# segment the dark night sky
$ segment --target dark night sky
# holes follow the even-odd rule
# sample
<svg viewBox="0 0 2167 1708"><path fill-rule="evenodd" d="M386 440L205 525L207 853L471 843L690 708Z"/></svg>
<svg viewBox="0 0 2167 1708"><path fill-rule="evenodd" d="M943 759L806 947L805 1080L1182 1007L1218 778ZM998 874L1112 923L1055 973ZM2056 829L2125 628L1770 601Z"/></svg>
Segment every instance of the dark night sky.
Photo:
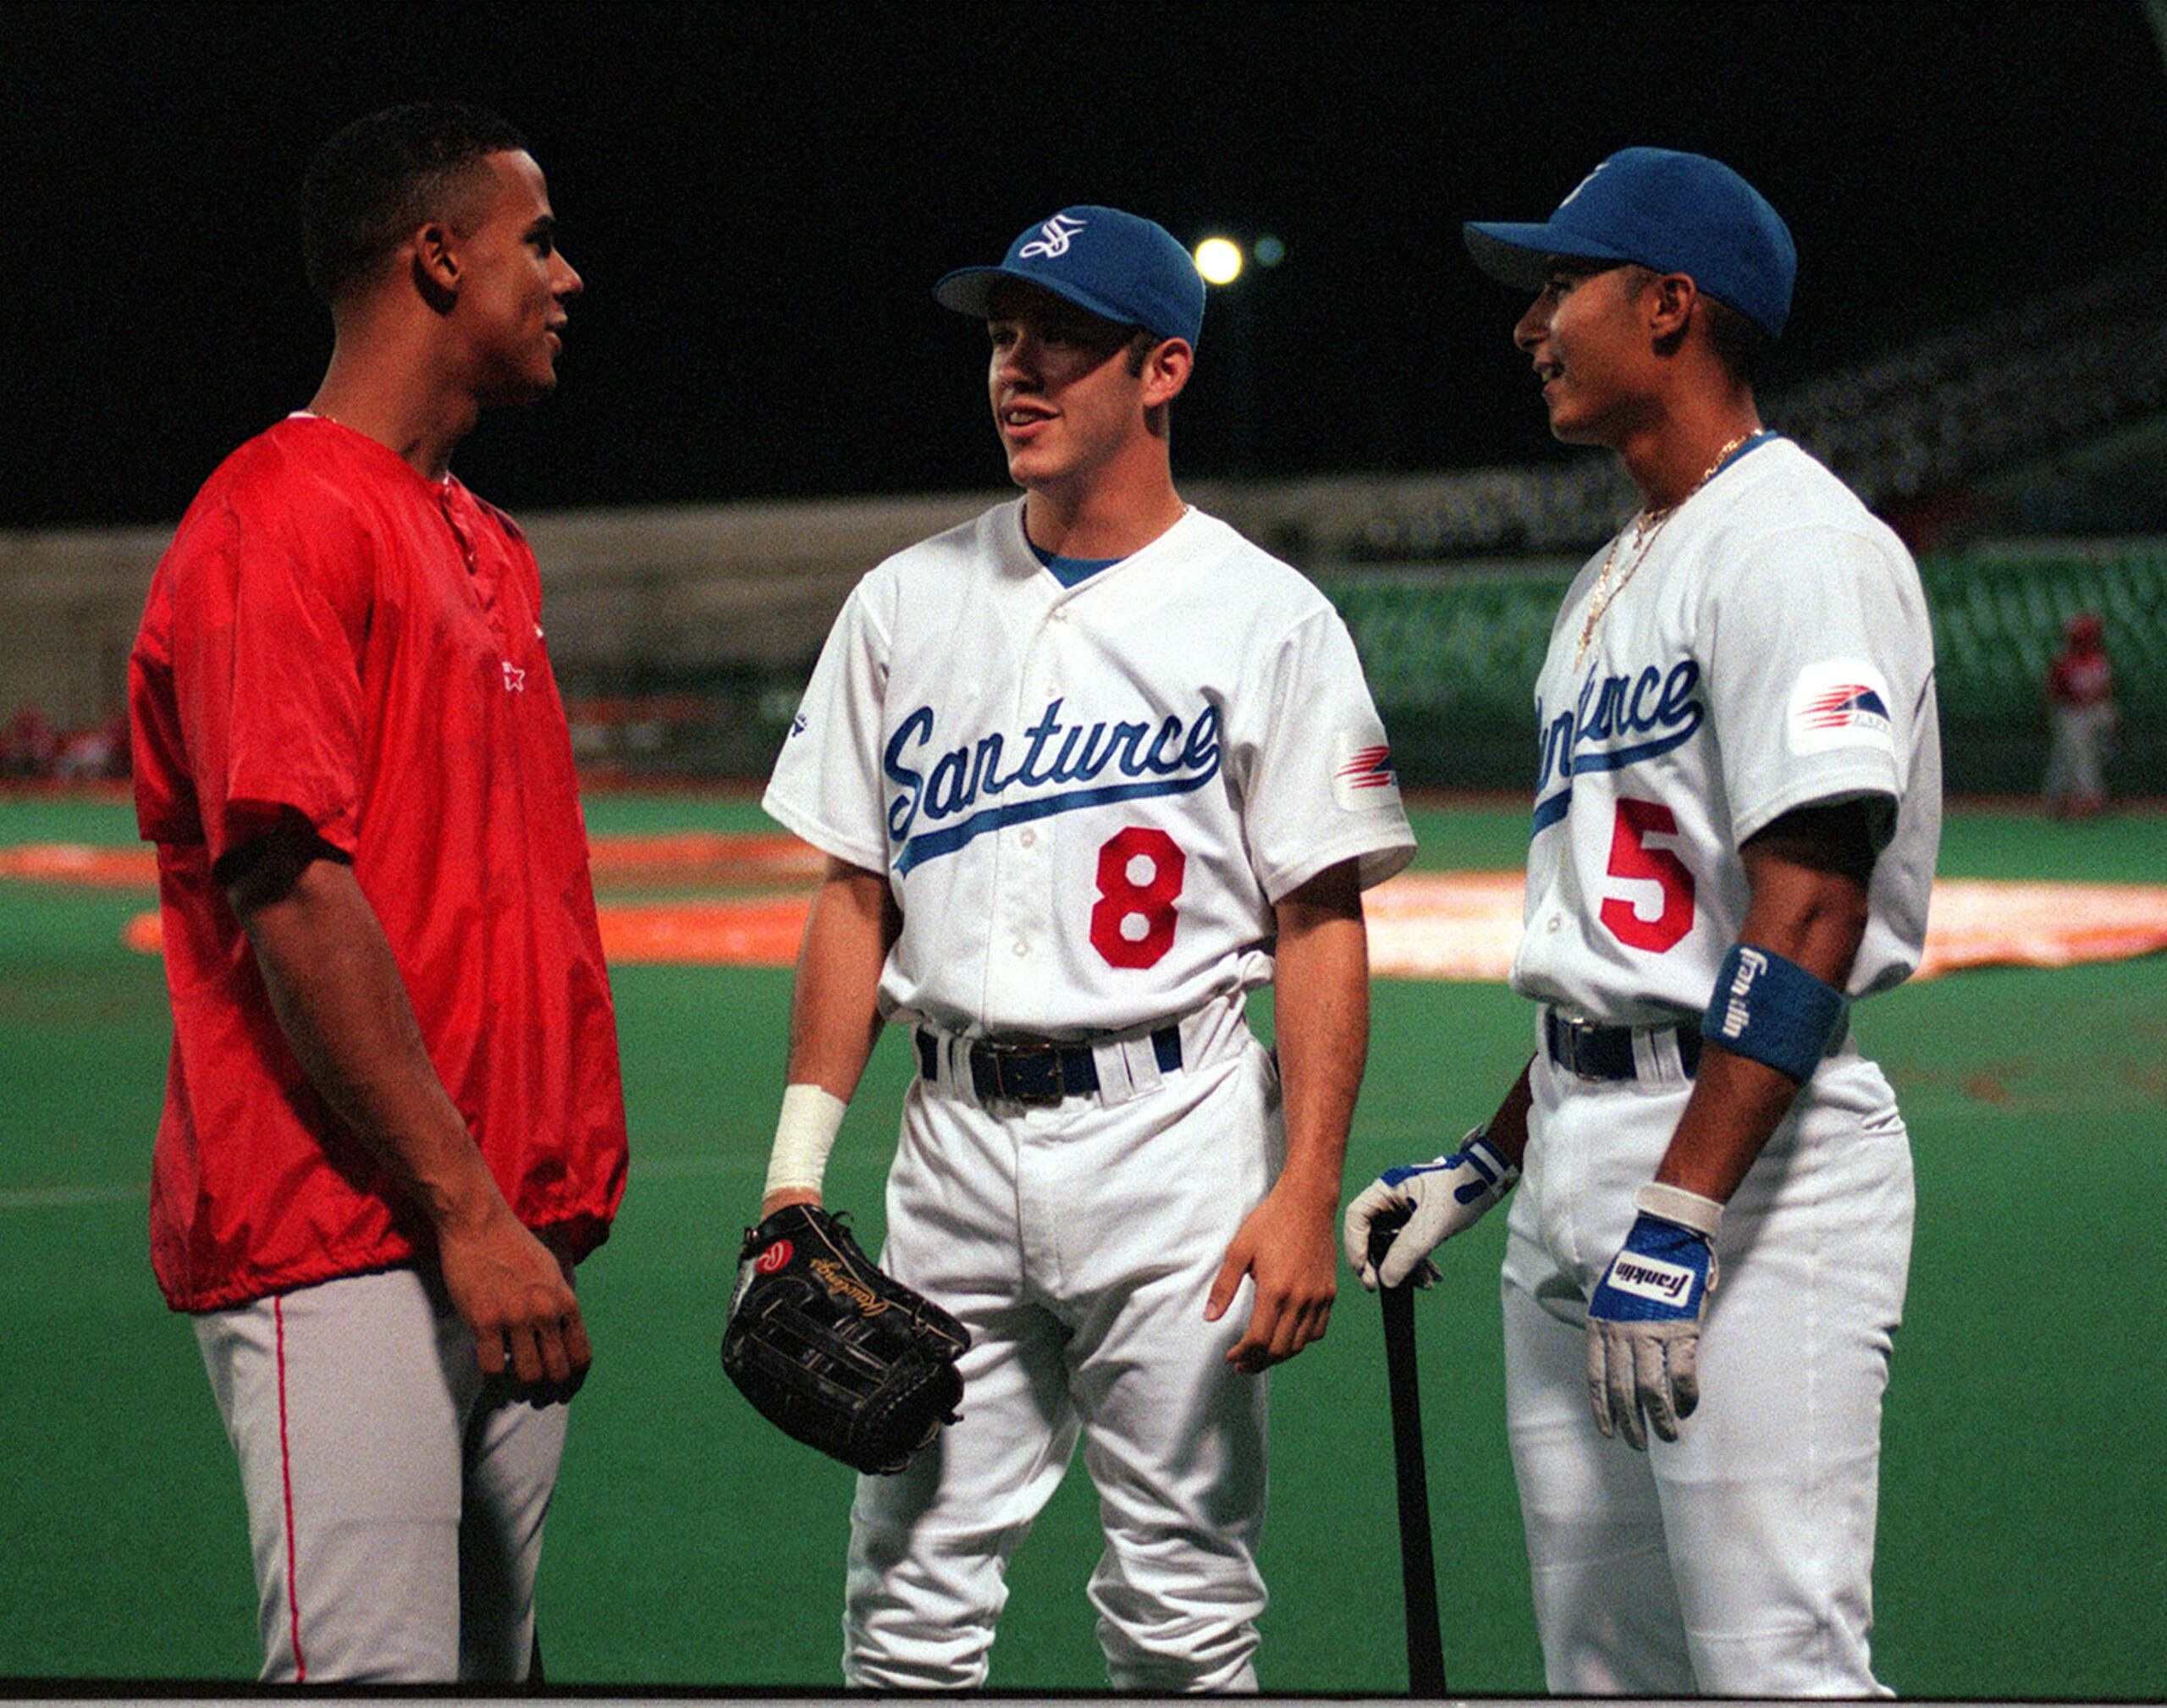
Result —
<svg viewBox="0 0 2167 1708"><path fill-rule="evenodd" d="M227 449L309 395L328 349L328 325L300 281L294 192L310 152L346 118L394 101L451 96L494 106L527 132L549 175L566 251L587 278L554 399L488 420L460 455L464 477L513 508L996 486L1002 477L980 390L981 333L931 304L929 284L946 267L995 260L1017 229L1078 200L1132 206L1191 240L1213 229L1281 236L1289 256L1236 307L1216 293L1197 381L1175 417L1177 469L1223 473L1237 448L1227 405L1237 311L1249 317L1254 469L1264 473L1425 468L1530 459L1550 451L1523 366L1503 341L1516 306L1466 264L1456 233L1462 218L1540 218L1596 158L1629 142L1715 152L1754 179L1792 223L1804 260L1781 381L2167 240L2167 82L2139 0L2013 4L1522 4L1374 8L1358 4L41 6L0 9L0 525L170 519Z"/></svg>

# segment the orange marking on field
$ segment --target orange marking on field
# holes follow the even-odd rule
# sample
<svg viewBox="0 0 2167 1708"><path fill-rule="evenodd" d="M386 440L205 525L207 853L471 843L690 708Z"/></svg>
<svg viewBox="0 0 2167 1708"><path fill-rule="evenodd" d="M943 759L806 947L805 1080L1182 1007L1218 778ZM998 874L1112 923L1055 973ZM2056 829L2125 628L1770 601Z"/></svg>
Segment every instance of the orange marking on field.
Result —
<svg viewBox="0 0 2167 1708"><path fill-rule="evenodd" d="M598 910L604 956L611 964L664 963L783 967L795 962L809 908L809 896L791 896L696 902L606 905Z"/></svg>
<svg viewBox="0 0 2167 1708"><path fill-rule="evenodd" d="M2127 958L2167 950L2167 885L1951 879L1933 886L1925 955L1918 978L1986 965L2062 966ZM1405 873L1370 893L1367 899L1372 970L1382 975L1412 978L1502 980L1508 976L1522 927L1524 884L1520 873Z"/></svg>
<svg viewBox="0 0 2167 1708"><path fill-rule="evenodd" d="M598 882L708 880L742 884L797 884L817 880L824 868L824 856L791 835L690 832L668 835L597 836L590 840L591 866ZM0 847L0 877L109 888L147 888L157 884L156 851L148 846L102 846L53 843Z"/></svg>
<svg viewBox="0 0 2167 1708"><path fill-rule="evenodd" d="M1519 872L1436 873L1403 873L1365 896L1371 971L1378 976L1415 979L1502 980L1508 976L1521 933L1525 879Z"/></svg>
<svg viewBox="0 0 2167 1708"><path fill-rule="evenodd" d="M1919 978L1988 964L2058 966L2120 959L2167 950L2167 885L1951 880L1935 885L1926 952ZM1521 932L1524 881L1518 873L1404 873L1366 896L1371 969L1381 977L1501 982L1508 977ZM696 901L604 903L598 909L604 953L613 964L673 963L785 967L795 962L809 906L808 890L791 894ZM155 954L161 945L157 914L150 912L132 918L123 934L128 947ZM780 878L785 855L777 851L772 872Z"/></svg>
<svg viewBox="0 0 2167 1708"><path fill-rule="evenodd" d="M1926 961L1920 976L1930 977L1969 967L2002 964L2059 966L2129 958L2167 949L2167 886L1990 880L1955 880L1935 886L1930 908Z"/></svg>
<svg viewBox="0 0 2167 1708"><path fill-rule="evenodd" d="M0 848L0 878L24 879L102 888L142 888L156 886L157 879L156 854L150 846L98 846L78 844L36 844Z"/></svg>

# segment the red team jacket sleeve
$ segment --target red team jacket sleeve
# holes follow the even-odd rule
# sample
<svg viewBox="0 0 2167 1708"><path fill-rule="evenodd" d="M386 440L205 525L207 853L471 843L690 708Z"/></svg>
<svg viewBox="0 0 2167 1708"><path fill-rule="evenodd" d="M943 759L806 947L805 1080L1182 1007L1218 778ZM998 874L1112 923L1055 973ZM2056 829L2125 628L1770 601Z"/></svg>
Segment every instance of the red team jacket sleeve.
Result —
<svg viewBox="0 0 2167 1708"><path fill-rule="evenodd" d="M367 636L371 589L351 521L334 513L263 515L229 501L196 520L202 536L175 542L174 564L179 573L171 601L171 670L183 750L188 754L204 840L213 862L267 830L284 807L298 811L330 845L350 854L355 851L361 750L362 697L358 658Z"/></svg>

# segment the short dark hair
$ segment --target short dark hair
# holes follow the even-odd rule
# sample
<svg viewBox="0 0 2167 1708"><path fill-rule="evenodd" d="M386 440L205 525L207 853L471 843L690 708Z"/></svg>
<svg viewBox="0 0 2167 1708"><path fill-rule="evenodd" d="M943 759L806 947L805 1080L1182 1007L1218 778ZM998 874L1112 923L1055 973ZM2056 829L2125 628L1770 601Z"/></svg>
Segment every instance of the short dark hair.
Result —
<svg viewBox="0 0 2167 1708"><path fill-rule="evenodd" d="M1740 311L1721 300L1703 295L1700 300L1705 311L1709 345L1738 383L1753 385L1765 355L1774 342L1768 333Z"/></svg>
<svg viewBox="0 0 2167 1708"><path fill-rule="evenodd" d="M444 201L479 162L490 154L527 149L526 139L505 120L483 109L455 102L428 102L400 106L372 113L344 127L323 146L306 172L302 191L302 244L306 275L313 293L332 307L371 275L413 227L440 212Z"/></svg>

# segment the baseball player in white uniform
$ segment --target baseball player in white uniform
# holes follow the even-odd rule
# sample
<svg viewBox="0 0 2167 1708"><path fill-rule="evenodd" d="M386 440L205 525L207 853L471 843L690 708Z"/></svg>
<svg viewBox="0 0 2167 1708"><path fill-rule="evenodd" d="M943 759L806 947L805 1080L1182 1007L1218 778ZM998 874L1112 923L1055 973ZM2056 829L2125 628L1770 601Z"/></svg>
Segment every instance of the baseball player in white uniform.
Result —
<svg viewBox="0 0 2167 1708"><path fill-rule="evenodd" d="M1550 1689L1564 1694L1881 1694L1867 1653L1881 1402L1905 1285L1914 1203L1907 1136L1889 1086L1849 1035L1848 1004L1900 982L1919 961L1940 814L1938 739L1929 625L1916 570L1898 539L1804 450L1761 426L1750 382L1754 350L1783 330L1795 264L1790 235L1772 207L1734 171L1705 157L1635 147L1607 159L1544 223L1467 226L1477 263L1537 295L1514 332L1533 362L1556 437L1618 452L1646 506L1580 574L1563 602L1536 691L1539 768L1516 989L1540 1004L1536 1055L1492 1118L1448 1158L1389 1171L1349 1206L1348 1253L1367 1284L1370 1220L1387 1206L1414 1212L1380 1269L1393 1286L1519 1181L1503 1276L1508 1422Z"/></svg>
<svg viewBox="0 0 2167 1708"><path fill-rule="evenodd" d="M846 1582L845 1678L873 1688L973 1688L984 1679L1009 1558L1081 1445L1100 1500L1106 1547L1089 1586L1112 1683L1132 1691L1253 1689L1265 1479L1265 1369L1323 1334L1332 1303L1341 1161L1367 1042L1367 968L1359 891L1403 867L1414 851L1381 729L1344 625L1310 582L1178 498L1170 472L1166 414L1191 371L1205 290L1187 252L1151 221L1083 205L1025 230L1000 265L948 274L936 297L990 328L990 399L1012 476L1026 496L885 561L855 588L831 632L765 796L768 811L830 856L799 961L786 1099L762 1213L817 1198L826 1153L882 1022L908 1025L917 1065L887 1191L885 1267L968 1326L962 1419L899 1476L859 1479ZM1248 1029L1243 1000L1276 967L1276 1061Z"/></svg>

